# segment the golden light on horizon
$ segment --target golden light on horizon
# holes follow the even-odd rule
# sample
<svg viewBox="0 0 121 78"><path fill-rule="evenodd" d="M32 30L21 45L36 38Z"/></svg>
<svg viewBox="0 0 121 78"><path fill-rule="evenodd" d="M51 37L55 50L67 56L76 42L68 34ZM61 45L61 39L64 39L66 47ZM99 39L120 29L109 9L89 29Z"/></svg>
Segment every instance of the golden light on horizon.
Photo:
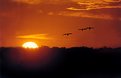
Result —
<svg viewBox="0 0 121 78"><path fill-rule="evenodd" d="M24 48L26 48L35 49L40 47L34 42L25 42L22 46Z"/></svg>

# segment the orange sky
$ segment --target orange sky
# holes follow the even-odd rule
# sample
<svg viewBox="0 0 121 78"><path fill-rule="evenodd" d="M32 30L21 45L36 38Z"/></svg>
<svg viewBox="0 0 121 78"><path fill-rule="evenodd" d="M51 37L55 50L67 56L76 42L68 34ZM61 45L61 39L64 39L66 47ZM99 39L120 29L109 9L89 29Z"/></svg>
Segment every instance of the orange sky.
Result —
<svg viewBox="0 0 121 78"><path fill-rule="evenodd" d="M52 47L52 46L67 47L79 46L100 47L106 46L113 47L120 47L121 45L121 0L0 0L0 46L3 47L14 47L21 46L24 42L31 41L37 42L39 46L44 45ZM86 31L82 32L83 31L78 31L79 28L88 27L86 26L91 26L95 27L95 29L90 31ZM67 32L72 32L73 34L67 37L68 36L63 36L64 33L69 33Z"/></svg>

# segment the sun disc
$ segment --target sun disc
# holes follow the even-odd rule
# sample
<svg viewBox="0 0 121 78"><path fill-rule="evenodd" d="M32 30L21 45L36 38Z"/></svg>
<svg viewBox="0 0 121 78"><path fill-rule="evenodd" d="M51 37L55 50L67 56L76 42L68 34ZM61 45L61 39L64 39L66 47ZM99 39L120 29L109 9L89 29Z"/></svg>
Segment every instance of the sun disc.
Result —
<svg viewBox="0 0 121 78"><path fill-rule="evenodd" d="M24 48L34 48L32 49L38 48L38 45L34 42L26 42L21 46Z"/></svg>

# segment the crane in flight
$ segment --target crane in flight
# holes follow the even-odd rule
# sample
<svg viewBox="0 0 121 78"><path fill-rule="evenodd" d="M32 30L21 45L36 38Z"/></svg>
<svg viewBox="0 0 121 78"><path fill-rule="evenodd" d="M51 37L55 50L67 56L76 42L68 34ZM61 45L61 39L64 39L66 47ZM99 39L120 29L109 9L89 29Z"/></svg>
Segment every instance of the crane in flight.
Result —
<svg viewBox="0 0 121 78"><path fill-rule="evenodd" d="M67 36L72 35L72 33L71 33L66 33L62 35Z"/></svg>
<svg viewBox="0 0 121 78"><path fill-rule="evenodd" d="M90 30L95 28L93 27L84 27L86 28L77 29L82 31L86 30Z"/></svg>

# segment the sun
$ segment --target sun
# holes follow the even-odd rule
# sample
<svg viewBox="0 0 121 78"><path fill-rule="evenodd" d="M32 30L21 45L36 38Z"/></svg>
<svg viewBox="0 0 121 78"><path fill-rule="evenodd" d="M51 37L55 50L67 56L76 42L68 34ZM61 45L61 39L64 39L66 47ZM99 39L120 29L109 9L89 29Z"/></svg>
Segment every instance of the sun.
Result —
<svg viewBox="0 0 121 78"><path fill-rule="evenodd" d="M34 42L25 42L22 46L23 48L27 48L34 49L40 47Z"/></svg>

